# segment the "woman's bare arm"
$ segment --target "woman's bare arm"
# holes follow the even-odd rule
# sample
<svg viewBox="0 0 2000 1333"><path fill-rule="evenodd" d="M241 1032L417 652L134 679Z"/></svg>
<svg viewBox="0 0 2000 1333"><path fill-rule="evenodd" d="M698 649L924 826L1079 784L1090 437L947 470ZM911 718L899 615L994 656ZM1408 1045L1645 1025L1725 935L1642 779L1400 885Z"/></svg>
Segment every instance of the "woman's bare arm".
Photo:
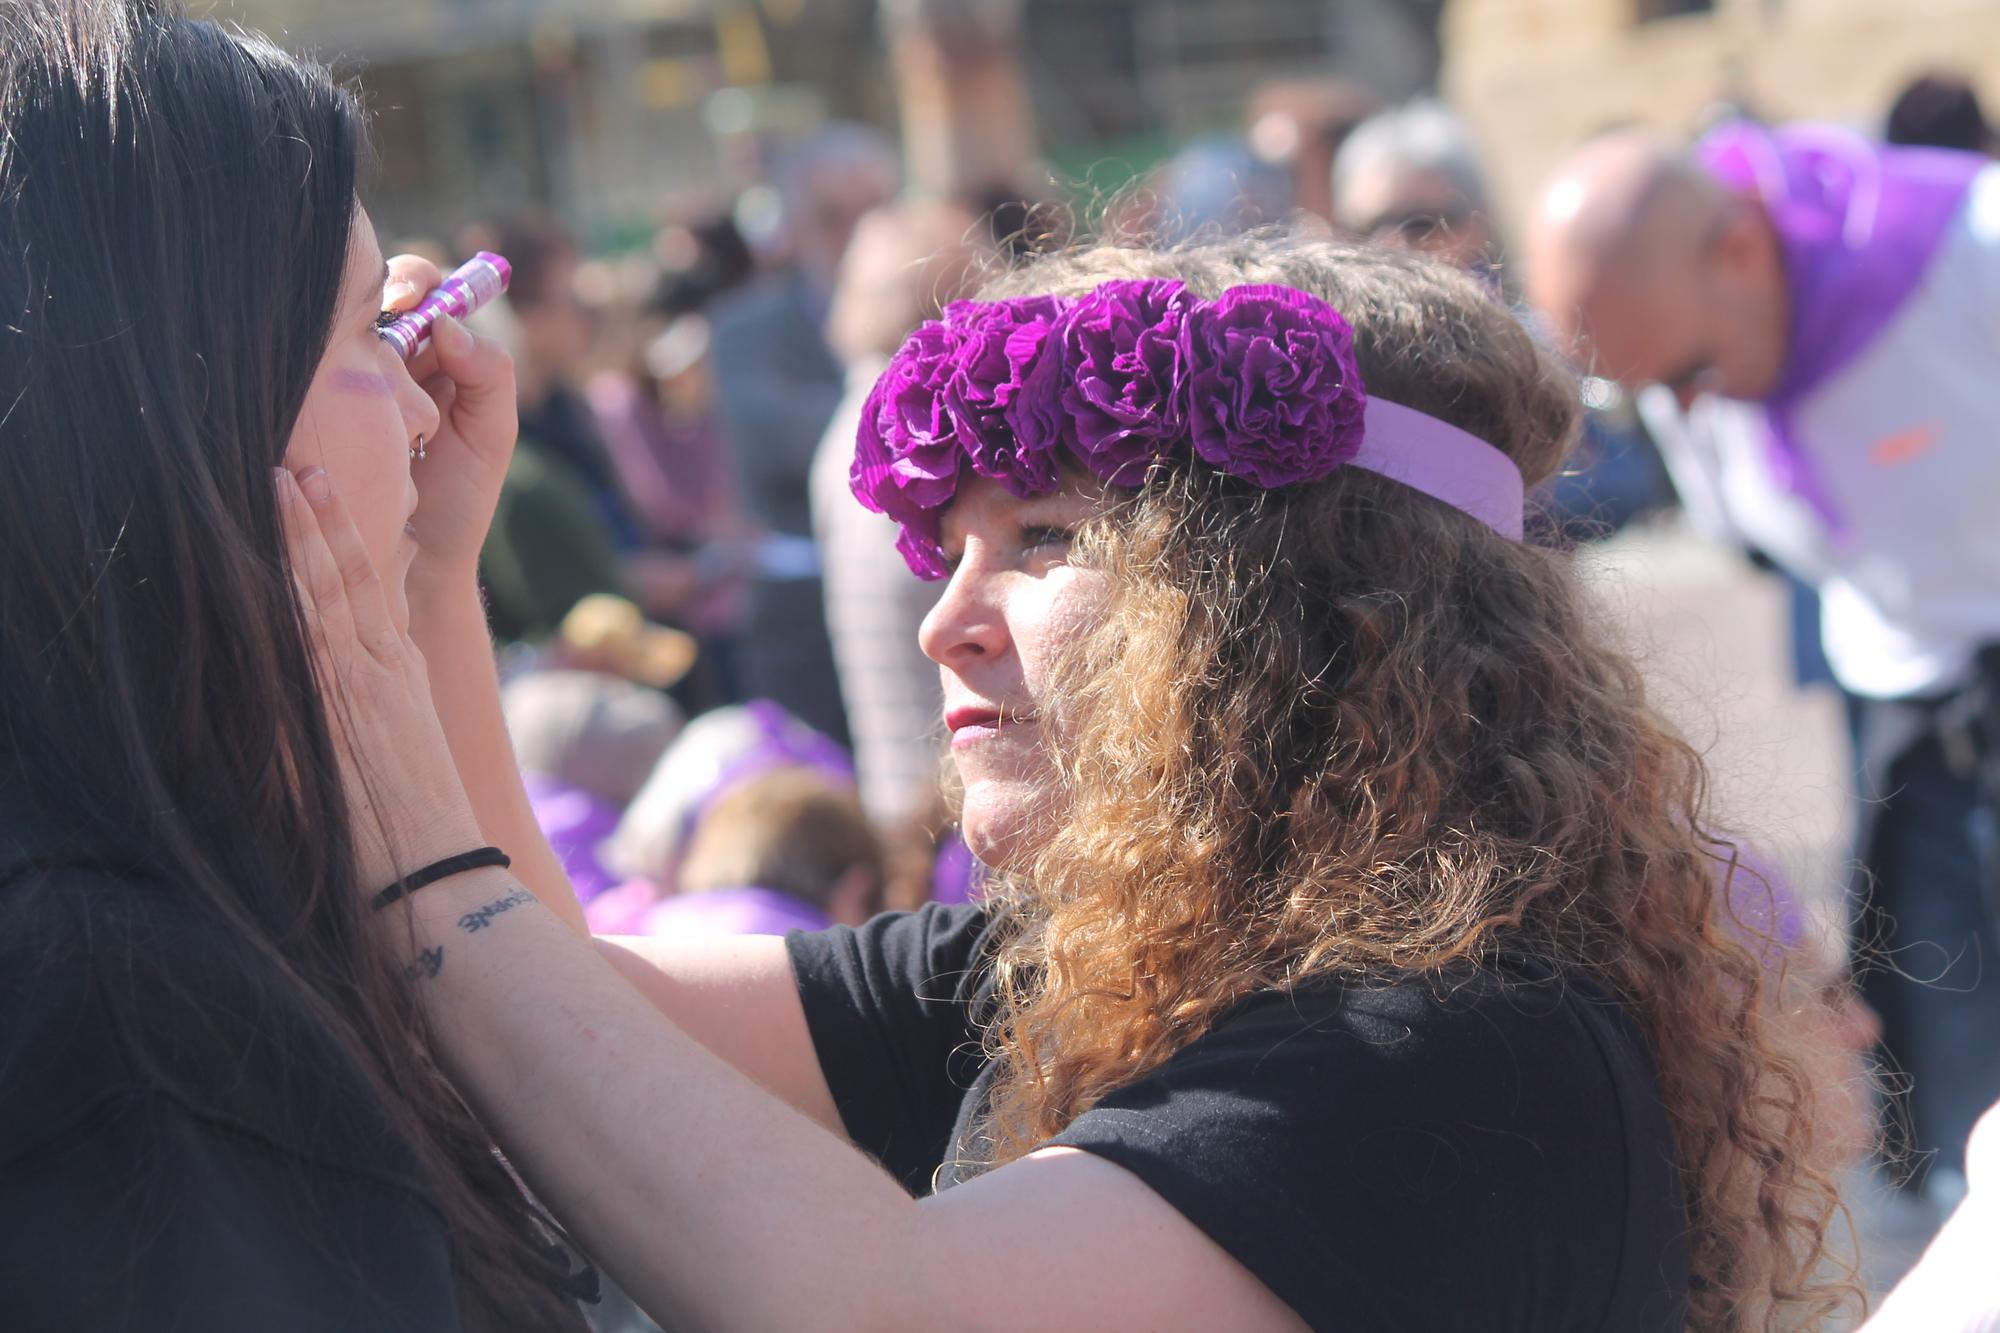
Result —
<svg viewBox="0 0 2000 1333"><path fill-rule="evenodd" d="M1235 1260L1137 1179L1114 1165L1076 1150L1045 1150L919 1204L876 1164L832 1132L797 1086L774 1097L761 1083L786 1081L785 1059L749 1076L668 1019L504 872L479 871L437 884L412 900L417 941L440 961L424 991L450 1072L539 1195L626 1290L660 1320L690 1328L936 1329L1101 1328L1296 1330L1298 1318ZM717 1043L763 1052L806 1040L802 1013L785 1018L765 978L748 985L728 966L702 979L674 964L639 978L667 1007L694 1013ZM739 1032L771 1018L798 1025L768 1049ZM741 1003L687 1003L706 989Z"/></svg>
<svg viewBox="0 0 2000 1333"><path fill-rule="evenodd" d="M432 594L413 607L412 629L436 686L434 698L455 765L484 836L510 854L515 875L574 932L589 934L582 908L563 867L540 828L524 788L504 720L491 638L476 583L468 579L455 596Z"/></svg>
<svg viewBox="0 0 2000 1333"><path fill-rule="evenodd" d="M828 1130L844 1136L845 1131L812 1041L784 943L779 937L757 936L714 940L678 940L644 937L599 937L596 949L659 1013L762 1088Z"/></svg>

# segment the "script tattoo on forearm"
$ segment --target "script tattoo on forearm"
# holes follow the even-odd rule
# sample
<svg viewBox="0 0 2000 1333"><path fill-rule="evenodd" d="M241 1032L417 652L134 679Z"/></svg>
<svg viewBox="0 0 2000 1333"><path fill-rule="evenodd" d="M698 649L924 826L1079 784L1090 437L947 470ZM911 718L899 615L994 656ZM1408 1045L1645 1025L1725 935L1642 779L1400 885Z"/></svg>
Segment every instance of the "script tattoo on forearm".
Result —
<svg viewBox="0 0 2000 1333"><path fill-rule="evenodd" d="M423 949L414 961L406 965L405 972L406 978L413 981L434 979L442 968L444 950L442 944L429 948Z"/></svg>
<svg viewBox="0 0 2000 1333"><path fill-rule="evenodd" d="M516 887L506 895L460 917L457 924L466 933L475 933L488 927L495 918L521 905L535 902L533 895L524 888Z"/></svg>

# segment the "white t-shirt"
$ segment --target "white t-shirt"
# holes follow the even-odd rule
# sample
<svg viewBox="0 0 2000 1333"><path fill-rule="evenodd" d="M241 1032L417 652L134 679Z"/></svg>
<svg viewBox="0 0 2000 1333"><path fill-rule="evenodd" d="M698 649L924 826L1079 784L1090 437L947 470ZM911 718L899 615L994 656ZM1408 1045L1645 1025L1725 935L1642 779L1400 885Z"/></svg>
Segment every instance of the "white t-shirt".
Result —
<svg viewBox="0 0 2000 1333"><path fill-rule="evenodd" d="M1985 1113L1972 1132L1967 1155L1968 1193L1921 1258L1863 1328L1862 1333L2000 1333L2000 1199L2000 1105Z"/></svg>
<svg viewBox="0 0 2000 1333"><path fill-rule="evenodd" d="M1837 678L1851 692L1880 699L1932 694L1962 683L1977 647L2000 639L2000 164L1982 169L1919 287L1876 339L1836 376L1804 399L1795 413L1795 431L1810 465L1850 531L1842 541L1773 481L1760 431L1723 431L1715 441L1729 517L1744 537L1816 585L1822 595L1825 648Z"/></svg>

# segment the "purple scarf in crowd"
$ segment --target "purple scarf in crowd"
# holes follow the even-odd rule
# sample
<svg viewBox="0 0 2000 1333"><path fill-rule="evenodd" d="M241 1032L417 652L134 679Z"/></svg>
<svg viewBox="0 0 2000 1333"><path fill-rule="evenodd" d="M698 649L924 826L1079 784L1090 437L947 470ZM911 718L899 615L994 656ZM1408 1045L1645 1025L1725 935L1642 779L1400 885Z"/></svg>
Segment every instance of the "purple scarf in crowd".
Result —
<svg viewBox="0 0 2000 1333"><path fill-rule="evenodd" d="M831 923L824 913L806 902L780 892L758 886L674 894L663 899L646 913L637 933L650 936L715 938L748 935L784 935L795 929L811 931L826 930Z"/></svg>
<svg viewBox="0 0 2000 1333"><path fill-rule="evenodd" d="M1790 303L1790 344L1780 380L1765 401L1774 471L1782 486L1805 499L1838 536L1847 529L1812 468L1796 432L1795 414L1803 399L1846 366L1880 334L1922 281L1977 172L1988 162L1982 156L1945 150L1883 146L1835 126L1797 125L1773 130L1740 121L1712 132L1696 148L1696 158L1706 171L1734 190L1759 197L1766 207L1783 249Z"/></svg>
<svg viewBox="0 0 2000 1333"><path fill-rule="evenodd" d="M598 846L616 830L620 811L580 788L543 775L526 773L523 780L536 820L565 869L580 902L586 904L617 881L598 859Z"/></svg>

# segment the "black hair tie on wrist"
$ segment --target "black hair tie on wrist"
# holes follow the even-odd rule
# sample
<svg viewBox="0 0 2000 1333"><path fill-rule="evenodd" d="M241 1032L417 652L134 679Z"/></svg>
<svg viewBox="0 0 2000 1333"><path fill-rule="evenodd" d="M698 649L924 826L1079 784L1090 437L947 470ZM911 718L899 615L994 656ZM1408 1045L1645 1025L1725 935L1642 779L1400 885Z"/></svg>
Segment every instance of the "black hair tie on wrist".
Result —
<svg viewBox="0 0 2000 1333"><path fill-rule="evenodd" d="M471 870L490 867L511 868L511 859L497 847L486 846L439 860L408 874L375 895L371 901L372 908L378 911L439 880Z"/></svg>

